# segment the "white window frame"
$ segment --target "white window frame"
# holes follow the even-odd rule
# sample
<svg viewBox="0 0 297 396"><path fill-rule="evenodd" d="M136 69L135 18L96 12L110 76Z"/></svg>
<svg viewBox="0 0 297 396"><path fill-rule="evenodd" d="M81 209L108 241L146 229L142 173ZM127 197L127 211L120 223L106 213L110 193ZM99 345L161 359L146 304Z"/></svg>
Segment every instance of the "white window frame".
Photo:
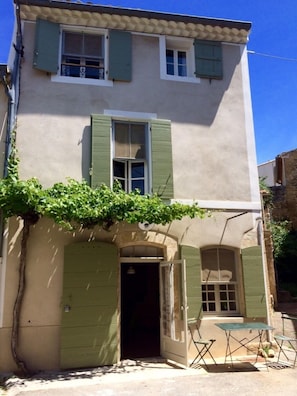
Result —
<svg viewBox="0 0 297 396"><path fill-rule="evenodd" d="M204 311L203 309L203 314L209 316L239 316L241 307L241 296L240 289L242 280L241 279L241 272L239 269L239 258L236 250L228 247L222 246L211 246L203 249L201 253L201 281L202 293L204 293L203 286L214 286L215 302L215 311ZM234 256L235 271L236 281L230 281L226 282L222 281L203 281L203 257L202 252L212 249L225 249L229 250L233 252ZM236 306L236 310L221 310L220 289L220 285L234 285L235 298ZM202 308L204 303L209 301L208 298L205 302L201 294L202 304ZM205 291L206 294L209 291ZM227 296L227 302L229 299Z"/></svg>
<svg viewBox="0 0 297 396"><path fill-rule="evenodd" d="M83 28L64 26L62 24L61 29L59 48L59 58L58 62L59 64L59 68L57 74L51 76L51 81L56 82L76 84L86 85L105 86L113 87L113 81L107 79L108 73L108 31L101 29ZM61 75L62 50L63 42L62 44L63 36L63 32L67 32L74 33L82 33L99 35L104 36L104 79L96 79L75 77L65 76Z"/></svg>
<svg viewBox="0 0 297 396"><path fill-rule="evenodd" d="M193 83L200 83L200 78L195 77L195 63L194 44L193 39L173 37L159 36L160 60L160 73L161 79L175 81ZM186 52L187 64L187 76L171 75L167 74L166 49L171 49L176 51L180 50Z"/></svg>
<svg viewBox="0 0 297 396"><path fill-rule="evenodd" d="M111 158L112 160L112 183L114 183L115 179L113 168L113 162L116 161L125 163L125 171L127 174L127 178L125 178L125 192L132 192L131 186L132 182L131 171L131 167L133 163L144 163L144 195L149 193L150 189L151 182L150 173L151 175L150 169L151 159L150 132L149 123L145 120L138 119L136 120L129 120L121 118L116 118L112 120L112 140L111 144L112 154ZM122 122L132 124L141 124L145 125L145 143L146 159L122 158L115 157L115 130L114 126L118 122Z"/></svg>

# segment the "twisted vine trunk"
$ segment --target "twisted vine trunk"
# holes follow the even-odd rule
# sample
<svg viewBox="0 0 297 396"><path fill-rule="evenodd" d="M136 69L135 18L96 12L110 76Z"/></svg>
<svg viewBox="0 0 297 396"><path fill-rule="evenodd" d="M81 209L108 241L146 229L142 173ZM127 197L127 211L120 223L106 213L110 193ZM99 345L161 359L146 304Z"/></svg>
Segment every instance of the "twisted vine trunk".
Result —
<svg viewBox="0 0 297 396"><path fill-rule="evenodd" d="M11 340L11 350L13 358L17 366L20 370L23 375L28 375L30 372L27 367L25 361L20 357L19 348L20 319L21 310L22 306L26 283L26 268L27 246L30 231L30 227L32 223L29 219L23 218L23 223L20 258L19 263L19 280L18 289L13 311L13 318Z"/></svg>

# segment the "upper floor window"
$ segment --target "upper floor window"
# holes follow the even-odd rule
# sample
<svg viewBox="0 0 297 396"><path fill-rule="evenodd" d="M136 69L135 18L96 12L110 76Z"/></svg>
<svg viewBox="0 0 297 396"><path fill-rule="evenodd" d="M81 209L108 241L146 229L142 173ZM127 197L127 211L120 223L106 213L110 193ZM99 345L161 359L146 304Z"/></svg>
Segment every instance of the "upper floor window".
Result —
<svg viewBox="0 0 297 396"><path fill-rule="evenodd" d="M105 67L104 60L105 62L104 49L104 36L100 35L90 34L82 32L72 32L64 31L62 37L62 44L61 65L60 69L62 77L63 76L97 79L105 79Z"/></svg>
<svg viewBox="0 0 297 396"><path fill-rule="evenodd" d="M145 113L134 113L109 110L110 115L97 114L91 115L91 149L92 157L90 169L92 188L104 184L111 187L116 179L126 191L140 190L141 194L152 193L158 194L163 199L168 201L174 197L171 133L171 121L152 118L155 114Z"/></svg>
<svg viewBox="0 0 297 396"><path fill-rule="evenodd" d="M193 40L189 39L171 38L166 38L162 36L160 39L161 65L161 78L173 80L188 81L195 82L199 82L195 76Z"/></svg>
<svg viewBox="0 0 297 396"><path fill-rule="evenodd" d="M174 49L166 49L166 58L167 74L170 75L174 75L184 77L188 76L187 75L187 52Z"/></svg>
<svg viewBox="0 0 297 396"><path fill-rule="evenodd" d="M96 85L112 85L114 81L131 81L132 77L132 40L130 32L115 30L89 29L79 30L76 27L62 26L56 23L40 19L37 19L36 23L34 55L33 60L33 67L51 74L54 82L66 82Z"/></svg>
<svg viewBox="0 0 297 396"><path fill-rule="evenodd" d="M235 252L233 250L224 248L210 248L201 251L202 263L202 295L203 311L206 313L231 315L239 313L238 284L238 276L236 266Z"/></svg>
<svg viewBox="0 0 297 396"><path fill-rule="evenodd" d="M200 78L218 79L222 79L223 74L222 65L222 52L221 43L212 41L183 38L161 36L159 41L160 45L160 60L161 78L164 79L185 82L200 82Z"/></svg>
<svg viewBox="0 0 297 396"><path fill-rule="evenodd" d="M119 181L125 191L128 192L138 189L143 196L147 191L148 180L147 161L147 124L141 123L119 122L115 121L113 124L113 134L114 138L113 143L114 147L113 164L113 179Z"/></svg>

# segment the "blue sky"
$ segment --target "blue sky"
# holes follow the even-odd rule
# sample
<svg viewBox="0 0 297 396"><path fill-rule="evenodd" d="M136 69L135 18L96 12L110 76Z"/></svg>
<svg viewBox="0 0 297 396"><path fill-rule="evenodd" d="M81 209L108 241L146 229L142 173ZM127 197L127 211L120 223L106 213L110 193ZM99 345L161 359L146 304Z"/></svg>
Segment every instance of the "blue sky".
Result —
<svg viewBox="0 0 297 396"><path fill-rule="evenodd" d="M255 52L249 54L249 63L257 156L258 164L273 159L277 154L297 148L297 37L296 33L297 15L297 0L158 0L115 0L100 1L92 0L93 4L109 5L200 16L250 21L253 25L247 50ZM13 0L0 0L0 63L6 63L12 28L12 8Z"/></svg>

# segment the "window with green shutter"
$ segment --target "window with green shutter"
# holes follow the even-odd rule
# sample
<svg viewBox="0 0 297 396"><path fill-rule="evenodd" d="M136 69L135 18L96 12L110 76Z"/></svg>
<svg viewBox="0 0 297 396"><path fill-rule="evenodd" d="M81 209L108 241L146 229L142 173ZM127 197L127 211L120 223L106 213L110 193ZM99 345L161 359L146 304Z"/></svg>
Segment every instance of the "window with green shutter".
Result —
<svg viewBox="0 0 297 396"><path fill-rule="evenodd" d="M55 81L107 85L111 86L113 82L107 80L124 81L131 81L132 77L132 40L130 32L114 31L109 31L102 29L93 30L95 29L72 30L68 28L61 29L59 24L40 19L37 19L36 23L34 56L33 63L34 68L56 75L54 77ZM105 56L105 47L109 45L108 51L109 55L108 60Z"/></svg>
<svg viewBox="0 0 297 396"><path fill-rule="evenodd" d="M120 182L124 190L128 192L136 189L140 190L141 194L152 193L157 193L165 200L173 199L173 179L172 158L171 135L171 123L167 120L136 121L118 120L112 120L111 116L103 115L91 115L92 142L91 147L92 152L91 175L91 183L92 187L100 186L103 183L109 186L116 180Z"/></svg>
<svg viewBox="0 0 297 396"><path fill-rule="evenodd" d="M222 54L222 47L220 42L210 41L196 40L194 41L195 55L195 71L196 77L204 78L217 79L223 79Z"/></svg>

